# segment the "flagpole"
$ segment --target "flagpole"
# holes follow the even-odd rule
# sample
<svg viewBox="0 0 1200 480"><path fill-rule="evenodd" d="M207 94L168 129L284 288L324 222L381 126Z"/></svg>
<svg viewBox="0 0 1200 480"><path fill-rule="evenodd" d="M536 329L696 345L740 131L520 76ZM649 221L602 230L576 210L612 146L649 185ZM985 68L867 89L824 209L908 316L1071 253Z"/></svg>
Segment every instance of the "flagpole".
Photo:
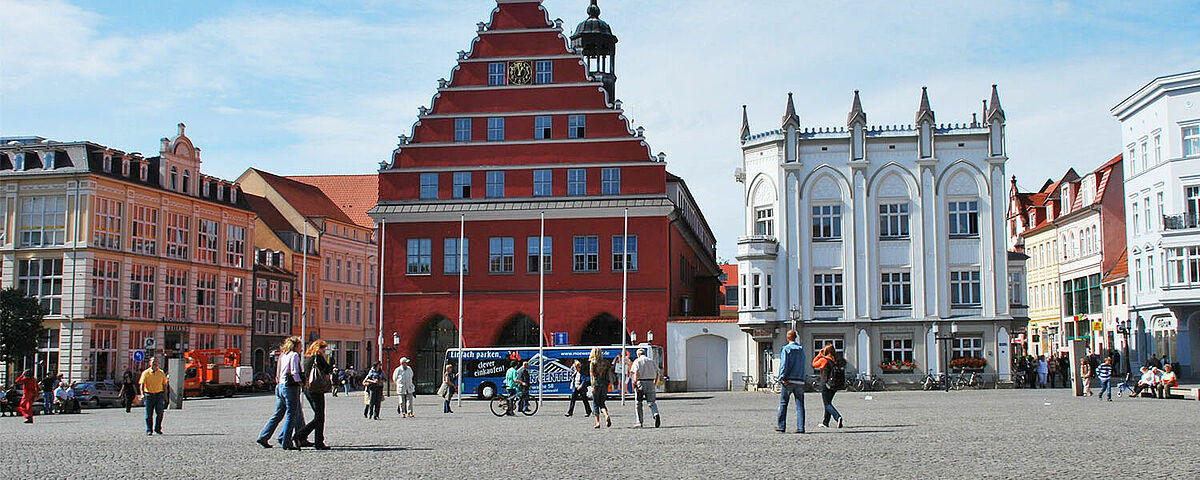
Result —
<svg viewBox="0 0 1200 480"><path fill-rule="evenodd" d="M462 374L464 341L463 332L463 282L465 270L464 246L465 230L465 213L460 216L460 235L458 243L458 285L459 289L458 296L458 334L459 346L457 372L458 383L457 388L458 393L457 406L461 407L462 403L462 386L463 372Z"/></svg>
<svg viewBox="0 0 1200 480"><path fill-rule="evenodd" d="M538 402L540 406L543 400L544 380L544 317L544 249L545 245L544 238L544 212L540 212L539 255L538 260L539 282L539 344L538 379L539 387Z"/></svg>
<svg viewBox="0 0 1200 480"><path fill-rule="evenodd" d="M307 294L307 252L308 248L307 225L308 227L307 218L302 218L303 223L302 244L301 248L302 252L302 300L301 315L302 319L301 324L301 332L302 342L306 337L307 311L306 292ZM343 364L343 369L346 367Z"/></svg>
<svg viewBox="0 0 1200 480"><path fill-rule="evenodd" d="M624 208L622 252L621 264L622 278L622 331L621 338L622 346L618 359L622 368L621 389L621 405L625 404L626 387L628 374L625 362L626 350L626 341L628 332L627 323L627 268L628 264L627 260L628 218L628 208Z"/></svg>
<svg viewBox="0 0 1200 480"><path fill-rule="evenodd" d="M380 244L378 267L379 265L378 316L378 337L377 341L379 361L383 362L384 351L383 347L384 341L383 328L384 312L384 267L386 251L386 221L381 221L379 228L380 234L379 246ZM398 347L398 345L393 345L393 347Z"/></svg>

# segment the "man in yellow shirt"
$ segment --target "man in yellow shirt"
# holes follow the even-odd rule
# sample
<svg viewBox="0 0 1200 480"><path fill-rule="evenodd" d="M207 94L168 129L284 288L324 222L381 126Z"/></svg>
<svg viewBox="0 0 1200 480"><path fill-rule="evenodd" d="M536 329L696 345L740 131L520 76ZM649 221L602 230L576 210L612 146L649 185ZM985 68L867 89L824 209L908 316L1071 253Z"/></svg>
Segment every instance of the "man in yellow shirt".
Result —
<svg viewBox="0 0 1200 480"><path fill-rule="evenodd" d="M149 437L155 433L162 435L161 425L164 411L166 407L166 400L165 396L168 378L164 371L158 368L158 361L156 357L151 356L149 368L143 371L139 380L139 384L143 398L145 410L146 433Z"/></svg>

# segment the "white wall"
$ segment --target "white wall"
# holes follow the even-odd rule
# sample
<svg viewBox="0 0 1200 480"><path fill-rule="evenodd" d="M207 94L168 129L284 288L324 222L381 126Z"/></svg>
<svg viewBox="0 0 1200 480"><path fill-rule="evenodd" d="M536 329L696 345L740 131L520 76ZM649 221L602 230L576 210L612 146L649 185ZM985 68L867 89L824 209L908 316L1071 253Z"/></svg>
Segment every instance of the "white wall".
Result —
<svg viewBox="0 0 1200 480"><path fill-rule="evenodd" d="M668 361L667 370L670 382L685 382L687 378L687 340L699 335L714 335L725 338L728 342L729 382L733 390L743 390L744 386L742 375L746 375L748 367L748 348L753 343L748 334L740 329L737 323L710 323L672 322L668 321L667 326L667 343Z"/></svg>

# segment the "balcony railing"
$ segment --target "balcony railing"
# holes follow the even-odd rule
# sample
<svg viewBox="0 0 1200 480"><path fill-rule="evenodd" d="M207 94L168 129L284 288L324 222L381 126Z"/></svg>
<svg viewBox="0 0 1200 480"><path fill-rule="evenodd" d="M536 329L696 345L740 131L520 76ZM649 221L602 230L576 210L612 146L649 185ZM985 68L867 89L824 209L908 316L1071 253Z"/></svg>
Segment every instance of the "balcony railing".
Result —
<svg viewBox="0 0 1200 480"><path fill-rule="evenodd" d="M738 238L738 259L752 257L775 256L778 250L778 244L775 238L771 236L753 235L749 236L743 236Z"/></svg>
<svg viewBox="0 0 1200 480"><path fill-rule="evenodd" d="M1200 213L1184 213L1168 215L1163 215L1163 224L1164 230L1183 230L1200 228Z"/></svg>

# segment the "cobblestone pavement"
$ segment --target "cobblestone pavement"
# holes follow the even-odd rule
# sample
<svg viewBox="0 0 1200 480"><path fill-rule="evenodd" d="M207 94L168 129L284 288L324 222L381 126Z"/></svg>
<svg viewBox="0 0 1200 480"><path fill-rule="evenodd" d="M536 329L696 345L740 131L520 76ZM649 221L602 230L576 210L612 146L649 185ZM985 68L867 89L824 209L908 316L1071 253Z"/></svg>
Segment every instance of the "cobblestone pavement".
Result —
<svg viewBox="0 0 1200 480"><path fill-rule="evenodd" d="M494 418L484 402L466 401L454 415L444 415L435 396L418 397L416 419L398 419L394 397L388 397L382 421L363 419L361 396L329 398L327 440L333 451L263 449L252 442L273 407L273 396L188 400L183 411L167 411L163 436L145 437L141 412L126 414L120 409L85 410L85 414L39 417L31 427L9 417L0 420L0 471L5 478L259 478L281 474L353 477L518 478L598 478L623 468L640 477L653 472L664 478L736 478L778 476L864 478L1104 478L1141 473L1156 478L1199 478L1200 401L1115 398L1113 403L1071 397L1065 389L940 392L901 392L839 393L834 403L845 416L847 429L819 429L821 406L819 394L805 394L808 435L780 434L773 430L777 396L766 393L671 394L661 399L663 428L633 429L634 403L611 400L614 428L595 431L581 413L564 419L565 401L549 401L535 417Z"/></svg>

